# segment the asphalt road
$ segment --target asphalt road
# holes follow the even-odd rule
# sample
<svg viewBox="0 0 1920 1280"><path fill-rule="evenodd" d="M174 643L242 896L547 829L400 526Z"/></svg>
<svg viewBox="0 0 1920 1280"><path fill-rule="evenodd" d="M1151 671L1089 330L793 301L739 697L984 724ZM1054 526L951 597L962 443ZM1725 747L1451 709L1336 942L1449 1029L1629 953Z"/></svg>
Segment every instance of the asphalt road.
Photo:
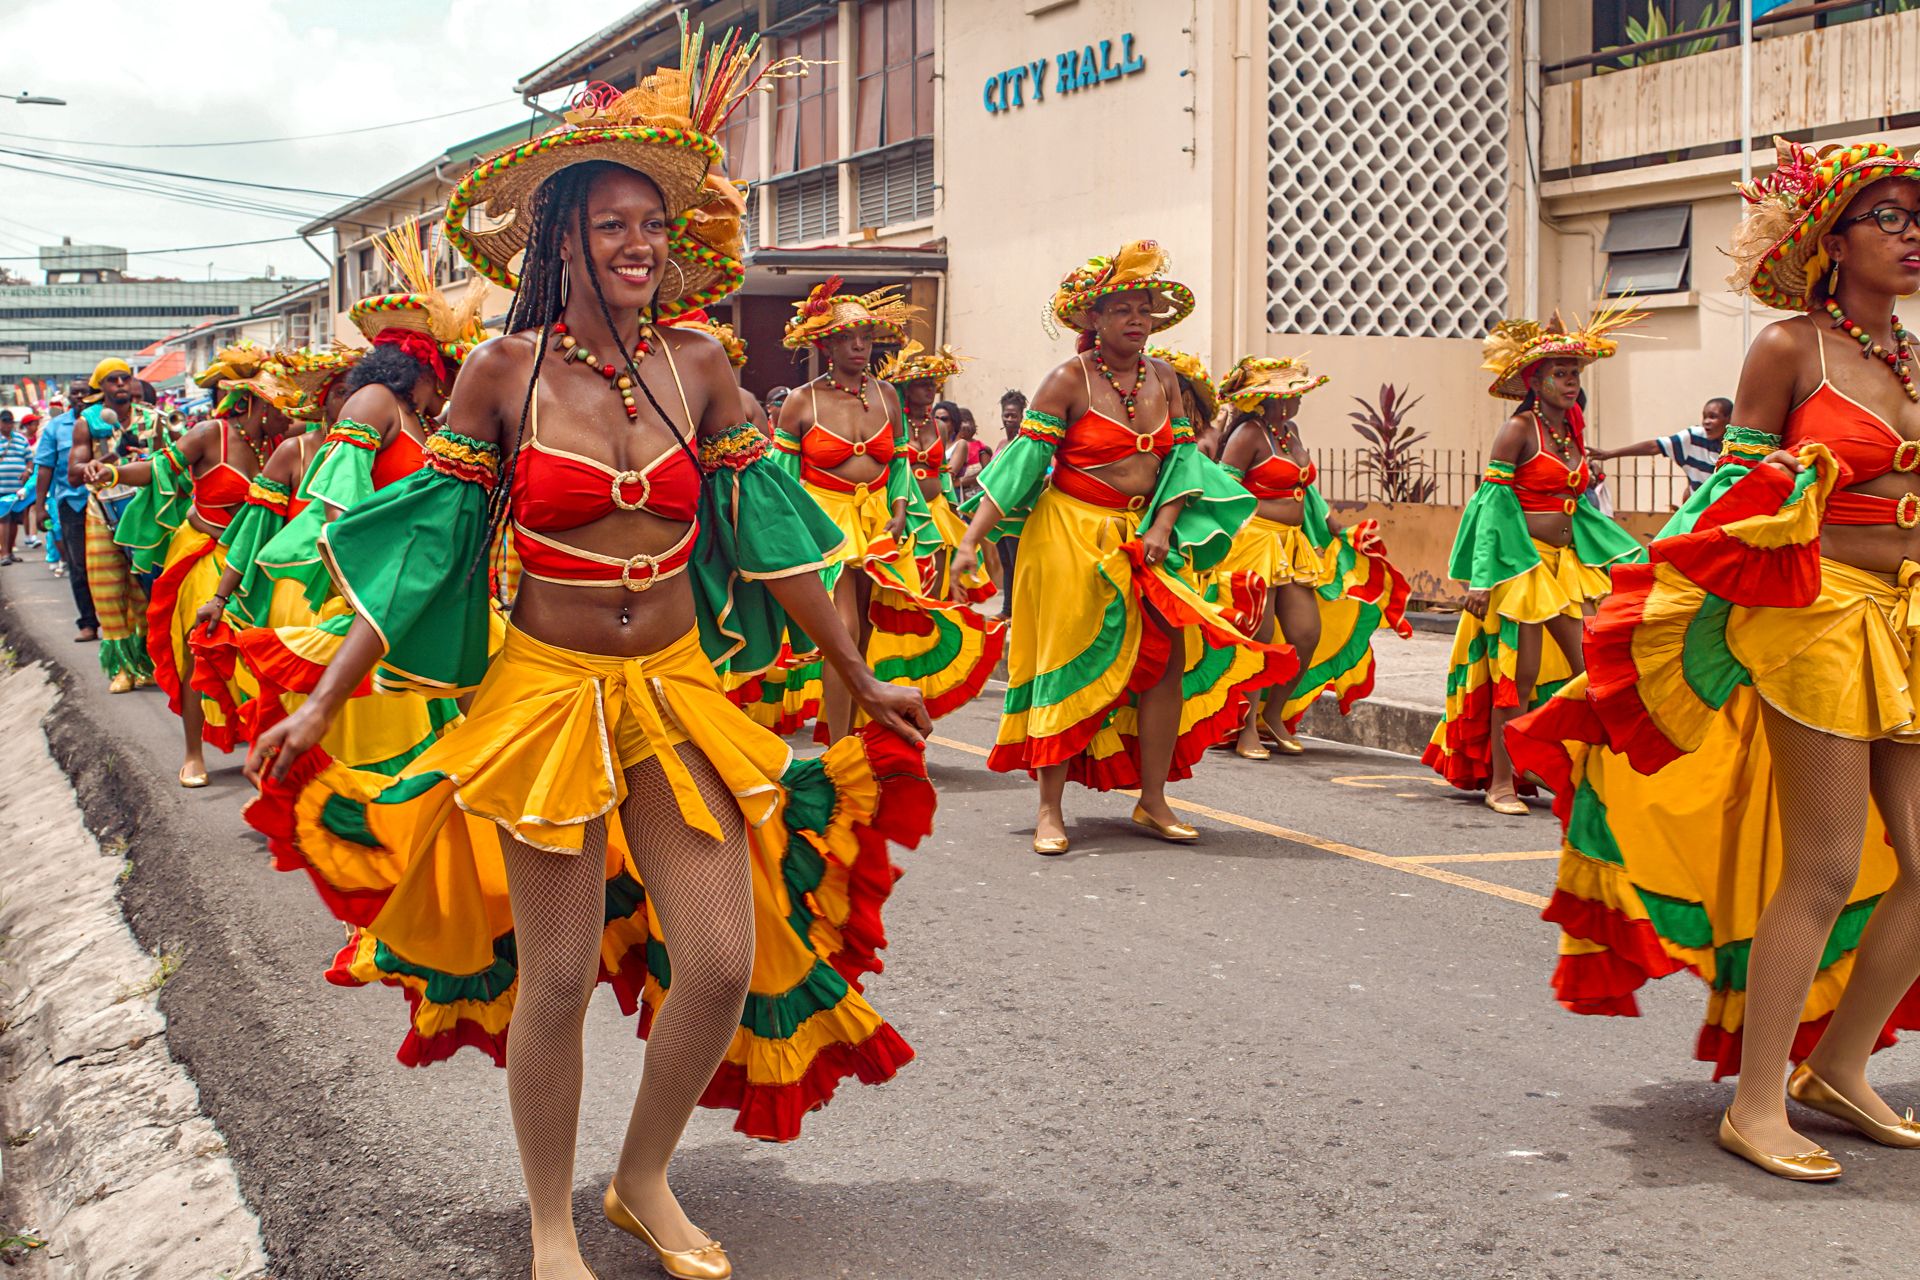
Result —
<svg viewBox="0 0 1920 1280"><path fill-rule="evenodd" d="M1133 836L1125 797L1069 793L1073 854L1045 862L1030 855L1031 786L982 767L996 709L988 699L942 722L929 760L942 798L937 828L892 898L888 966L869 991L921 1055L886 1088L848 1087L785 1148L742 1141L715 1112L696 1116L676 1168L676 1186L694 1218L727 1244L742 1277L1529 1277L1909 1276L1920 1155L1887 1151L1808 1115L1801 1121L1847 1163L1842 1183L1811 1188L1772 1180L1716 1149L1711 1132L1729 1092L1689 1058L1704 991L1683 975L1648 991L1641 1020L1574 1018L1550 999L1555 932L1536 917L1553 878L1551 815L1504 820L1438 786L1411 759L1327 744L1301 759L1256 764L1218 755L1175 794L1207 834L1199 848L1174 848ZM174 1052L190 1066L264 1226L277 1280L525 1276L524 1208L501 1074L476 1054L421 1072L394 1061L404 1013L393 992L336 990L319 976L341 937L302 877L275 874L237 814L244 786L232 761L198 794L173 787L179 729L155 693L108 697L90 646L72 644L66 585L25 564L0 571L0 628L72 672L68 700L50 731L96 826L133 825L128 910L144 942L183 960L163 994ZM605 993L591 1012L577 1198L587 1254L605 1280L636 1280L659 1272L597 1215L644 1051ZM1887 1096L1920 1103L1920 1055L1901 1045L1876 1064Z"/></svg>

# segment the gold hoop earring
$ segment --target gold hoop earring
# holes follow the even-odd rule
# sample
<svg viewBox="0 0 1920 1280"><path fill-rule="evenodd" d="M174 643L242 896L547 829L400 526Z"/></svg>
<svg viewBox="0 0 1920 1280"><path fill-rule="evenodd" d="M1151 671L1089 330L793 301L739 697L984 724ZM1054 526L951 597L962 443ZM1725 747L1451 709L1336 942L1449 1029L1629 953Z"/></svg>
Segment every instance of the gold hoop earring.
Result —
<svg viewBox="0 0 1920 1280"><path fill-rule="evenodd" d="M668 263L676 272L679 283L673 296L676 300L685 296L687 291L687 279L684 270L678 260L670 257Z"/></svg>

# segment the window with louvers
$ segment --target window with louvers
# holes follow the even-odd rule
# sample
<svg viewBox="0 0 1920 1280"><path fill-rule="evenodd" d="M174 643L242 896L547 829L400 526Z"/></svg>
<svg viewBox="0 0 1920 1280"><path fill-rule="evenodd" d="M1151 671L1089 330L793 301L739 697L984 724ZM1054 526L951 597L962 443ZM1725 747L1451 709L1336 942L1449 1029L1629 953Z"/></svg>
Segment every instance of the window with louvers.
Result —
<svg viewBox="0 0 1920 1280"><path fill-rule="evenodd" d="M860 162L858 169L858 220L860 226L878 228L932 218L934 211L934 179L933 148L931 143L914 143L872 156Z"/></svg>
<svg viewBox="0 0 1920 1280"><path fill-rule="evenodd" d="M753 188L746 193L746 210L742 220L742 226L745 248L750 253L759 247L760 188Z"/></svg>
<svg viewBox="0 0 1920 1280"><path fill-rule="evenodd" d="M830 169L774 184L776 242L783 245L807 242L836 236L840 233L838 169Z"/></svg>

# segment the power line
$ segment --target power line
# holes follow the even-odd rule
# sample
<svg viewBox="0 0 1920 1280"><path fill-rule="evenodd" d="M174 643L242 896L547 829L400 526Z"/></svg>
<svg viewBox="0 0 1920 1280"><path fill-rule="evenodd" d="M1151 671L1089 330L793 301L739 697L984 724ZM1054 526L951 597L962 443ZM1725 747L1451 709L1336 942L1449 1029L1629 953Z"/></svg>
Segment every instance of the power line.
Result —
<svg viewBox="0 0 1920 1280"><path fill-rule="evenodd" d="M0 168L138 195L167 199L203 208L251 214L279 219L308 220L317 215L317 210L282 206L205 192L185 191L156 182L138 183L123 183L104 178L37 168L0 162Z"/></svg>
<svg viewBox="0 0 1920 1280"><path fill-rule="evenodd" d="M298 234L233 242L169 247L150 250L119 250L130 257L156 257L168 254L261 245L298 240L302 238ZM29 255L0 255L0 262L13 261L39 261L40 254ZM5 237L15 239L19 237Z"/></svg>
<svg viewBox="0 0 1920 1280"><path fill-rule="evenodd" d="M0 153L28 159L58 163L72 167L111 173L126 173L289 194L312 195L335 199L353 199L355 194L327 190L259 183L88 158L67 156L35 149L0 146Z"/></svg>
<svg viewBox="0 0 1920 1280"><path fill-rule="evenodd" d="M61 144L120 149L178 149L211 148L262 145L356 135L445 119L518 102L518 99L509 98L429 116L379 125L302 135L213 142L122 143L71 139L13 133L0 131L0 137Z"/></svg>

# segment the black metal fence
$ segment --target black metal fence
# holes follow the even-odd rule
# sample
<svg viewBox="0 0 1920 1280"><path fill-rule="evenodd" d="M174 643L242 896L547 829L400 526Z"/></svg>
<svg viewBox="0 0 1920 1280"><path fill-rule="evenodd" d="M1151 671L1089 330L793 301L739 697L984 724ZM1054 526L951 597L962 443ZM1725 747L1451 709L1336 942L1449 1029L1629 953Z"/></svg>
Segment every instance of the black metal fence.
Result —
<svg viewBox="0 0 1920 1280"><path fill-rule="evenodd" d="M1681 505L1689 491L1683 473L1664 457L1632 457L1615 459L1600 466L1616 511L1664 514ZM1393 500L1374 473L1364 465L1365 449L1312 449L1320 491L1329 501L1378 502ZM1467 503L1485 471L1485 454L1481 450L1436 449L1415 451L1419 469L1414 475L1435 481L1429 504L1459 506Z"/></svg>

